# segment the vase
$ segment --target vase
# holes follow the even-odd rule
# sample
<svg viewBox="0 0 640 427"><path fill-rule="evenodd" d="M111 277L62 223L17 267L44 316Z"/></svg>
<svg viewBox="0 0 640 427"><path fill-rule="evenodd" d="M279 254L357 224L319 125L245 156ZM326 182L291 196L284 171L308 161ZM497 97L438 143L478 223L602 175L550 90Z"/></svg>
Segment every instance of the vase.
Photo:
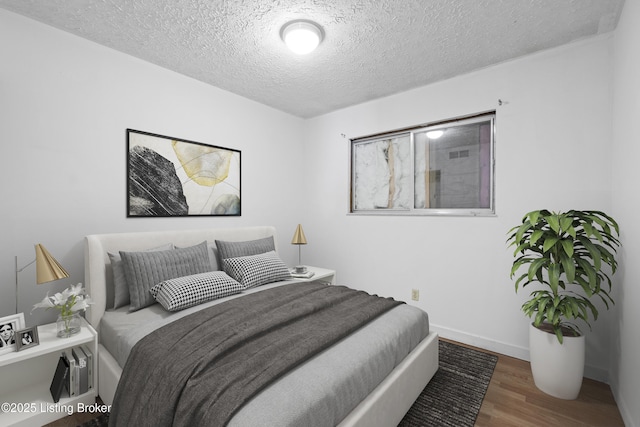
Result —
<svg viewBox="0 0 640 427"><path fill-rule="evenodd" d="M57 319L57 336L63 338L67 338L80 332L81 326L81 319L79 313L74 313L70 315L64 315L60 314Z"/></svg>
<svg viewBox="0 0 640 427"><path fill-rule="evenodd" d="M555 334L541 330L530 324L530 356L531 368L536 387L547 394L561 399L572 400L578 397L581 387L583 378L585 358L585 335L575 337L563 336L563 344L559 343Z"/></svg>

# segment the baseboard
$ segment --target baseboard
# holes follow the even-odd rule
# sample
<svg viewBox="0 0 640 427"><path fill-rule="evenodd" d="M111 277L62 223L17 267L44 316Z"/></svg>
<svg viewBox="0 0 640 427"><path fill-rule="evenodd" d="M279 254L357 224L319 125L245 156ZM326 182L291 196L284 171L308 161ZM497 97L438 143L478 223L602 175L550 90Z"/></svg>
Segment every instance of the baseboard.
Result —
<svg viewBox="0 0 640 427"><path fill-rule="evenodd" d="M488 339L484 337L457 330L436 325L432 323L430 327L438 333L440 337L463 343L469 345L524 360L529 360L529 348L521 347L506 343Z"/></svg>
<svg viewBox="0 0 640 427"><path fill-rule="evenodd" d="M616 380L613 378L610 384L612 392L625 426L630 427L640 427L640 425L634 423L631 412L629 410L629 406L627 402L619 393L619 386Z"/></svg>
<svg viewBox="0 0 640 427"><path fill-rule="evenodd" d="M431 324L430 327L439 334L440 337L448 339L469 345L505 355L527 361L530 360L528 347L523 347L489 339L488 338L453 329ZM608 383L609 379L609 374L608 370L589 365L585 365L585 369L584 376L597 381Z"/></svg>

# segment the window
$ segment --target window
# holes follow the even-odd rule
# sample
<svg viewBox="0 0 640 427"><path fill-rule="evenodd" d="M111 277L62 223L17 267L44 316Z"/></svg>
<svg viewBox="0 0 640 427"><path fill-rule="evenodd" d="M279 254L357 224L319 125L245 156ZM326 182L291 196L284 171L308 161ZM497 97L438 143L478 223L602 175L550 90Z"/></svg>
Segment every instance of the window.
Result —
<svg viewBox="0 0 640 427"><path fill-rule="evenodd" d="M370 137L351 140L351 213L373 213L430 215L434 214L465 215L489 215L494 213L493 180L494 155L493 157L495 113L477 116Z"/></svg>

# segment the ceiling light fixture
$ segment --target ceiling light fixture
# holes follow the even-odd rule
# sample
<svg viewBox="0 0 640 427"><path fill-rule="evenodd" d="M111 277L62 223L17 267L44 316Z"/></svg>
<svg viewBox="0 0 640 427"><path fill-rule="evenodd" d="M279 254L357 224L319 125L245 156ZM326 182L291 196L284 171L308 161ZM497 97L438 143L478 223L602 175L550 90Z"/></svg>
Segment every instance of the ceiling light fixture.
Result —
<svg viewBox="0 0 640 427"><path fill-rule="evenodd" d="M311 21L305 20L296 20L288 23L283 26L281 32L281 37L290 50L299 55L304 55L313 52L323 39L323 32L319 25Z"/></svg>

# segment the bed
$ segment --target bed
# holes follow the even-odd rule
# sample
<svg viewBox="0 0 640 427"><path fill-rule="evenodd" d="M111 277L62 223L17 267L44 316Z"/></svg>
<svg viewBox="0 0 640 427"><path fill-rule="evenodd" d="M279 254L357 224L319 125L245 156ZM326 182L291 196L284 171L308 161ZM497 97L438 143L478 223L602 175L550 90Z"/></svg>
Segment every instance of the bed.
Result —
<svg viewBox="0 0 640 427"><path fill-rule="evenodd" d="M260 389L234 413L226 425L239 427L253 425L293 426L298 425L381 426L397 425L438 368L438 336L429 329L427 314L405 303L388 308L369 322L305 359ZM231 245L270 240L277 250L277 234L273 226L103 234L85 236L85 279L87 290L94 303L86 313L87 320L99 331L98 394L107 405L127 394L132 383L116 391L127 362L133 364L135 350L155 333L173 326L186 319L202 316L205 311L213 311L254 298L266 298L267 293L280 293L303 289L302 284L291 278L246 289L238 293L176 311L169 311L155 301L134 311L131 307L139 305L138 297L132 292L130 303L115 308L117 299L122 299L115 289L119 280L114 254L125 253L126 259L120 260L132 269L131 259L145 251L156 251L163 254L172 249L193 248L206 242L211 270L222 269L219 250L213 242ZM311 284L312 291L324 292L327 287L333 292L343 287ZM228 261L251 257L232 258Z"/></svg>

